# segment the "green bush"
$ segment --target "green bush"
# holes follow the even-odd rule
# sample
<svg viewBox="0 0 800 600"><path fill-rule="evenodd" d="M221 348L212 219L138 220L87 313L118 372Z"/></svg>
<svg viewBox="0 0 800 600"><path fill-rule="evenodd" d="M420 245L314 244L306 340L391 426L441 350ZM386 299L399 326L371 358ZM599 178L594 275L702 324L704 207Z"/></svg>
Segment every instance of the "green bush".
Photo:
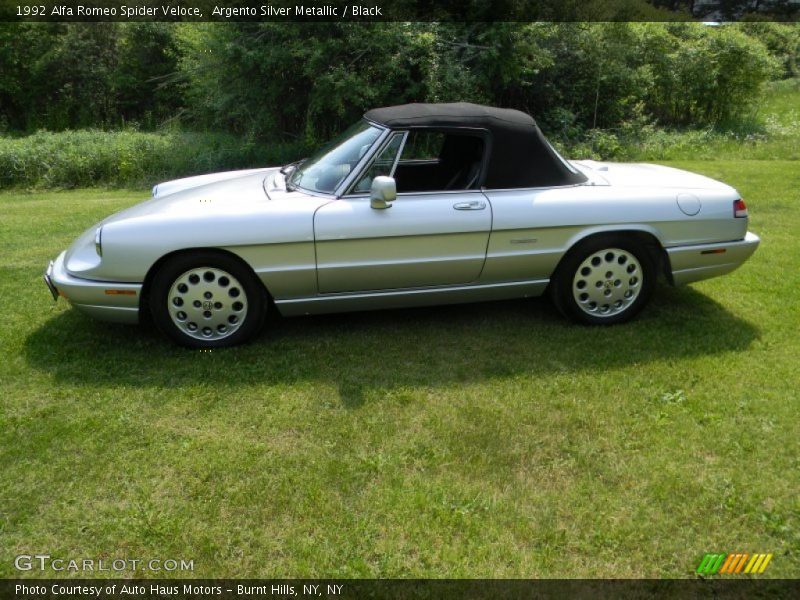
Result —
<svg viewBox="0 0 800 600"><path fill-rule="evenodd" d="M135 126L152 130L164 125L225 132L271 142L302 139L315 144L337 134L371 107L408 102L471 101L522 109L534 115L545 126L564 131L575 141L588 130L614 128L643 114L666 126L730 125L749 118L767 80L796 75L800 45L800 27L795 23L734 23L713 27L699 23L575 22L496 22L272 23L230 22L226 23L0 23L0 131L25 132L95 127L107 130Z"/></svg>
<svg viewBox="0 0 800 600"><path fill-rule="evenodd" d="M763 86L780 72L779 62L770 55L763 43L745 34L736 26L703 27L696 24L674 23L669 25L637 24L642 64L649 72L649 83L644 99L648 112L662 123L674 125L727 125L749 118L762 95Z"/></svg>
<svg viewBox="0 0 800 600"><path fill-rule="evenodd" d="M147 133L129 130L114 132L93 130L54 132L41 131L29 136L16 138L0 137L0 187L50 187L63 188L100 185L123 186L148 186L163 180L216 171L239 169L287 163L304 155L306 150L301 144L257 144L250 140L227 134L169 132L165 133Z"/></svg>
<svg viewBox="0 0 800 600"><path fill-rule="evenodd" d="M761 41L766 47L770 53L779 63L781 67L780 76L785 79L800 76L800 32L800 25L796 23L758 22L745 22L740 25L742 31L748 35Z"/></svg>
<svg viewBox="0 0 800 600"><path fill-rule="evenodd" d="M408 102L472 101L522 109L534 115L545 126L581 133L589 129L615 127L644 113L663 125L698 126L729 124L749 118L766 82L783 74L796 56L797 27L730 24L716 27L695 23L536 23L453 23L287 24L266 23L188 24L177 30L178 70L185 86L186 118L202 127L250 134L269 139L289 139L295 134L317 142L344 128L370 107ZM764 44L758 33L769 33Z"/></svg>

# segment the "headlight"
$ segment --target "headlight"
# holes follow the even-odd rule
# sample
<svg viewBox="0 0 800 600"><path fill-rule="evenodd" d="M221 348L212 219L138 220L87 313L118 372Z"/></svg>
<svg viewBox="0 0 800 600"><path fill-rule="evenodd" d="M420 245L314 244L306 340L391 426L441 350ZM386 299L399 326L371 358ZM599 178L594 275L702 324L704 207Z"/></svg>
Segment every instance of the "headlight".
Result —
<svg viewBox="0 0 800 600"><path fill-rule="evenodd" d="M95 248L98 255L102 257L102 227L97 227L95 234Z"/></svg>

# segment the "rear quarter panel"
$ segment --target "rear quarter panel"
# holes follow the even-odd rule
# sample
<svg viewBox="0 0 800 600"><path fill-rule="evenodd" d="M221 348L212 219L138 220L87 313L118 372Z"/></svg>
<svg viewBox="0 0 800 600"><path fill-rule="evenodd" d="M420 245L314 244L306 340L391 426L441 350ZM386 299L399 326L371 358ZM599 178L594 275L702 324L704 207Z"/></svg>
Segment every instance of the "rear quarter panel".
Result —
<svg viewBox="0 0 800 600"><path fill-rule="evenodd" d="M517 190L491 190L484 192L492 204L493 224L487 251L487 259L481 278L485 282L549 278L566 252L582 239L597 233L632 230L650 233L666 248L676 246L742 239L746 233L747 219L733 219L732 202L740 196L731 188L723 187L714 190L700 189L619 188L597 185L582 185L558 188ZM687 215L678 207L677 196L682 193L694 194L701 203L700 211L694 216Z"/></svg>

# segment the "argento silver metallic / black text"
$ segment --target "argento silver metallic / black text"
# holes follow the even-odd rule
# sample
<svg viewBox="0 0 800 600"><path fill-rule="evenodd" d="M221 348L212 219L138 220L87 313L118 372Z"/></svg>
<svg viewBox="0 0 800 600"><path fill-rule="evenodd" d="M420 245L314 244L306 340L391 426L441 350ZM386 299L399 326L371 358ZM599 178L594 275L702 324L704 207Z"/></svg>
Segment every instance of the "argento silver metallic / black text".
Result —
<svg viewBox="0 0 800 600"><path fill-rule="evenodd" d="M223 17L227 19L251 17L374 17L384 16L381 7L377 6L348 5L342 6L320 5L305 5L299 4L292 6L283 6L263 5L256 7L226 7L215 6L211 13L211 17Z"/></svg>

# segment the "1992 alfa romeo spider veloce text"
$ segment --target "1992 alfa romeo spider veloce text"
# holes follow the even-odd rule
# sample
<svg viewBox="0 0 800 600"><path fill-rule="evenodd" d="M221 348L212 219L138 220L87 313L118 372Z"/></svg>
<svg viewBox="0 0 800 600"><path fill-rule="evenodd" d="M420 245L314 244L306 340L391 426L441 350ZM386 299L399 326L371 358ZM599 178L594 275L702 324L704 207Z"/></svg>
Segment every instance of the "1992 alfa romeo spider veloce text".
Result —
<svg viewBox="0 0 800 600"><path fill-rule="evenodd" d="M64 296L79 310L101 319L135 323L146 310L160 329L175 342L192 347L219 347L240 343L256 335L270 305L284 315L293 315L539 296L547 290L561 313L587 324L612 324L630 320L646 303L660 274L671 284L685 284L736 270L755 251L760 239L748 230L747 206L733 187L696 174L656 165L566 161L552 148L529 115L513 110L460 103L454 104L412 104L371 110L337 140L307 159L291 165L186 178L156 185L151 199L115 214L89 229L49 265L44 278L54 297Z"/></svg>

